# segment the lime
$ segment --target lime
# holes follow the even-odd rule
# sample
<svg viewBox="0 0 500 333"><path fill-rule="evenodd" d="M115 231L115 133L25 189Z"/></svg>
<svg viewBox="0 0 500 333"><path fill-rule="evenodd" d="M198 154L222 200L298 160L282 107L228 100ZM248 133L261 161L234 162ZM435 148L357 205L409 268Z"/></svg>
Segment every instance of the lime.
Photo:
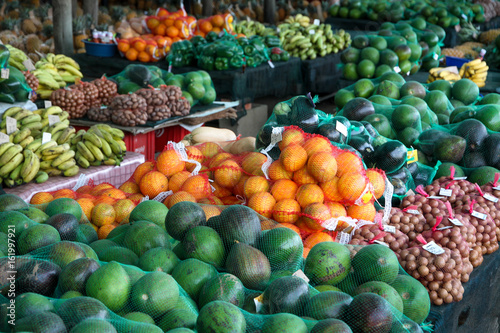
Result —
<svg viewBox="0 0 500 333"><path fill-rule="evenodd" d="M182 97L183 97L187 100L188 100L191 106L193 106L194 102L193 96L187 91L183 91L182 93Z"/></svg>
<svg viewBox="0 0 500 333"><path fill-rule="evenodd" d="M212 85L212 80L208 72L207 72L203 70L196 71L201 75L202 79L202 82L204 86L208 86Z"/></svg>
<svg viewBox="0 0 500 333"><path fill-rule="evenodd" d="M190 83L187 88L188 91L192 96L194 100L198 100L202 98L205 94L206 90L202 83L198 83L192 82L194 83Z"/></svg>
<svg viewBox="0 0 500 333"><path fill-rule="evenodd" d="M200 99L200 103L204 105L208 105L213 103L215 101L216 97L216 93L215 89L211 86L207 86L209 87L205 87L205 95Z"/></svg>

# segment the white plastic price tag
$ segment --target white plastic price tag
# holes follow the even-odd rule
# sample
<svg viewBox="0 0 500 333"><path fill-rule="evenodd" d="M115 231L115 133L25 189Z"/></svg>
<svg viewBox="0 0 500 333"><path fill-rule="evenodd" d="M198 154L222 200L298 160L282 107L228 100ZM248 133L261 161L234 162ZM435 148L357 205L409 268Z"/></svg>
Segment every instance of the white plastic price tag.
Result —
<svg viewBox="0 0 500 333"><path fill-rule="evenodd" d="M449 218L449 221L453 224L457 226L463 226L463 225L458 219L454 218Z"/></svg>
<svg viewBox="0 0 500 333"><path fill-rule="evenodd" d="M499 201L500 200L496 197L488 193L487 193L483 195L484 198L495 203Z"/></svg>
<svg viewBox="0 0 500 333"><path fill-rule="evenodd" d="M439 194L443 196L450 197L452 195L452 191L451 189L447 189L441 188L439 192Z"/></svg>
<svg viewBox="0 0 500 333"><path fill-rule="evenodd" d="M412 214L417 215L421 213L417 210L411 209L409 210L408 210L405 212Z"/></svg>
<svg viewBox="0 0 500 333"><path fill-rule="evenodd" d="M268 63L271 69L272 67L274 70L275 67L271 60L268 60Z"/></svg>
<svg viewBox="0 0 500 333"><path fill-rule="evenodd" d="M449 229L454 227L452 226L447 226L439 228L435 229L438 230L440 230L438 231Z"/></svg>
<svg viewBox="0 0 500 333"><path fill-rule="evenodd" d="M51 139L51 133L43 132L42 140L42 144L44 144L50 141Z"/></svg>
<svg viewBox="0 0 500 333"><path fill-rule="evenodd" d="M336 123L336 130L342 134L343 135L347 137L348 135L348 130L346 126L344 124L337 120Z"/></svg>
<svg viewBox="0 0 500 333"><path fill-rule="evenodd" d="M0 144L5 143L10 141L9 138L9 136L7 134L0 132Z"/></svg>
<svg viewBox="0 0 500 333"><path fill-rule="evenodd" d="M500 190L500 186L495 186L497 187L493 187L494 190Z"/></svg>
<svg viewBox="0 0 500 333"><path fill-rule="evenodd" d="M429 252L433 254L438 255L445 253L444 249L442 248L433 241L430 242L422 246L422 248Z"/></svg>
<svg viewBox="0 0 500 333"><path fill-rule="evenodd" d="M3 68L1 69L1 73L0 77L3 79L8 79L10 75L10 70L7 68Z"/></svg>
<svg viewBox="0 0 500 333"><path fill-rule="evenodd" d="M313 24L319 26L320 24L320 20L318 19L314 19Z"/></svg>
<svg viewBox="0 0 500 333"><path fill-rule="evenodd" d="M302 270L298 269L300 270L297 270L294 274L293 272L293 276L296 276L302 278L304 281L308 283L309 281L309 279Z"/></svg>
<svg viewBox="0 0 500 333"><path fill-rule="evenodd" d="M17 131L17 120L14 118L7 116L6 119L6 131L8 135L9 135Z"/></svg>
<svg viewBox="0 0 500 333"><path fill-rule="evenodd" d="M375 240L372 242L388 247L390 247L388 244L382 241L376 240Z"/></svg>
<svg viewBox="0 0 500 333"><path fill-rule="evenodd" d="M444 199L444 197L442 196L429 196L428 199Z"/></svg>
<svg viewBox="0 0 500 333"><path fill-rule="evenodd" d="M26 70L31 71L37 70L36 69L33 63L30 58L29 58L25 60L21 63L25 66Z"/></svg>
<svg viewBox="0 0 500 333"><path fill-rule="evenodd" d="M463 177L454 177L454 180L465 180L468 178L465 176Z"/></svg>
<svg viewBox="0 0 500 333"><path fill-rule="evenodd" d="M316 34L315 33L315 30L309 30L309 34L312 35Z"/></svg>
<svg viewBox="0 0 500 333"><path fill-rule="evenodd" d="M480 219L485 220L486 220L487 215L483 213L478 212L473 210L472 214L471 215Z"/></svg>
<svg viewBox="0 0 500 333"><path fill-rule="evenodd" d="M384 225L383 228L385 232L388 232L394 234L396 233L396 228L393 226L388 225Z"/></svg>
<svg viewBox="0 0 500 333"><path fill-rule="evenodd" d="M44 101L44 107L47 108L51 107L52 106L52 102L48 100Z"/></svg>
<svg viewBox="0 0 500 333"><path fill-rule="evenodd" d="M328 230L335 231L338 225L338 220L334 218L330 218L322 223L321 226L326 229Z"/></svg>
<svg viewBox="0 0 500 333"><path fill-rule="evenodd" d="M394 70L396 73L400 73L401 71L400 67L399 66L395 66L394 69Z"/></svg>
<svg viewBox="0 0 500 333"><path fill-rule="evenodd" d="M405 195L406 196L415 195L414 191L410 189L410 190L407 191Z"/></svg>
<svg viewBox="0 0 500 333"><path fill-rule="evenodd" d="M60 119L58 115L48 115L49 126L53 126L52 125L60 122Z"/></svg>

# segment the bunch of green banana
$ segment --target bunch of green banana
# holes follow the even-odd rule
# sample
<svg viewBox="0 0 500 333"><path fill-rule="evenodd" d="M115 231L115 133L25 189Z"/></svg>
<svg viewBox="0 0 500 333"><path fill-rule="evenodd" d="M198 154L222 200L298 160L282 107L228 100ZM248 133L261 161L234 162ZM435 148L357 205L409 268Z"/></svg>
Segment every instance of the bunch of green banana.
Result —
<svg viewBox="0 0 500 333"><path fill-rule="evenodd" d="M51 134L51 138L59 144L69 142L74 135L76 131L72 126L69 126L69 119L68 121L69 113L64 111L58 106L52 106L45 109L40 109L34 112L40 115L41 119L41 132L46 132ZM59 118L59 122L50 125L49 116L56 116Z"/></svg>
<svg viewBox="0 0 500 333"><path fill-rule="evenodd" d="M77 78L82 78L83 74L81 73L79 64L71 58L62 54L56 55L52 53L48 53L46 57L37 62L38 66L42 66L56 70L63 80L67 83L74 83Z"/></svg>
<svg viewBox="0 0 500 333"><path fill-rule="evenodd" d="M256 35L262 36L263 37L267 35L276 35L275 29L268 27L261 23L256 21L250 20L243 20L235 24L234 29L237 34L243 34L249 37Z"/></svg>
<svg viewBox="0 0 500 333"><path fill-rule="evenodd" d="M99 124L90 127L88 131L82 130L78 131L75 136L71 139L71 144L76 153L75 158L79 166L86 168L90 166L109 165L119 165L123 160L126 150L125 142L123 141L124 133L120 130L105 124Z"/></svg>
<svg viewBox="0 0 500 333"><path fill-rule="evenodd" d="M24 158L23 151L23 147L21 145L10 142L7 142L0 144L0 178L3 179L4 184L10 187L24 183L21 177L16 177L15 173L20 172L21 168L18 168L23 165ZM11 173L15 174L11 177Z"/></svg>
<svg viewBox="0 0 500 333"><path fill-rule="evenodd" d="M40 164L40 169L48 174L48 176L56 176L60 175L67 176L74 176L78 174L79 168L75 159L75 151L70 149L71 147L69 143L58 145L55 140L51 140L41 145L36 149L35 154L41 159Z"/></svg>
<svg viewBox="0 0 500 333"><path fill-rule="evenodd" d="M28 56L22 51L8 44L6 46L8 49L10 53L9 62L8 62L10 66L14 67L21 71L26 71L26 68L23 62L28 59Z"/></svg>
<svg viewBox="0 0 500 333"><path fill-rule="evenodd" d="M459 72L460 76L464 78L467 78L471 80L476 83L479 88L484 87L487 78L489 67L485 61L480 59L476 59L467 63L463 64Z"/></svg>
<svg viewBox="0 0 500 333"><path fill-rule="evenodd" d="M299 13L294 16L291 16L285 19L284 22L284 23L289 24L296 26L295 24L299 24L298 25L306 28L310 26L311 25L310 18L307 16L306 16Z"/></svg>
<svg viewBox="0 0 500 333"><path fill-rule="evenodd" d="M307 27L297 26L297 23L286 23L278 25L279 33L279 37L284 49L289 52L291 56L299 57L303 60L310 59L314 59L319 56L323 57L331 53L336 53L348 47L351 42L351 38L349 34L343 30L339 30L334 32L329 24L311 25Z"/></svg>

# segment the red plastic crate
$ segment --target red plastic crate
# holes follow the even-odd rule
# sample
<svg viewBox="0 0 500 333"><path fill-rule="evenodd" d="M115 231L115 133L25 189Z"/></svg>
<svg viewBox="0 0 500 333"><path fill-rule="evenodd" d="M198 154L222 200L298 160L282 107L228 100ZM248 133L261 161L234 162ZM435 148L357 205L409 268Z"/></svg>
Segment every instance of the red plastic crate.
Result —
<svg viewBox="0 0 500 333"><path fill-rule="evenodd" d="M155 130L155 140L156 152L160 152L163 151L165 145L170 141L176 142L180 142L186 135L191 132L179 125L175 125L177 126L172 126Z"/></svg>
<svg viewBox="0 0 500 333"><path fill-rule="evenodd" d="M126 145L128 151L139 153L145 155L146 160L154 160L155 156L155 130L147 133L134 135L128 132L124 132L125 136L124 141ZM88 130L89 126L74 126L77 131L81 129Z"/></svg>

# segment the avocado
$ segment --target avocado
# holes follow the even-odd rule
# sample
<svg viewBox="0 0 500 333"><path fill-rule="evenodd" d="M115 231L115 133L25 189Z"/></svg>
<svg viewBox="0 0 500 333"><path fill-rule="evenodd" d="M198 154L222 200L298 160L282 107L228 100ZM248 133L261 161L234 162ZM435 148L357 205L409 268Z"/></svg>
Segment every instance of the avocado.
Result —
<svg viewBox="0 0 500 333"><path fill-rule="evenodd" d="M419 135L418 140L417 149L427 155L432 155L434 148L435 143L441 138L449 136L450 134L446 132L436 129L431 128L431 129L424 131Z"/></svg>
<svg viewBox="0 0 500 333"><path fill-rule="evenodd" d="M453 163L445 162L440 165L434 177L434 179L438 179L443 176L448 177L451 175L451 166L455 167L455 172L454 177L462 177L466 176L462 168L458 165Z"/></svg>
<svg viewBox="0 0 500 333"><path fill-rule="evenodd" d="M500 106L496 105L485 105L476 111L474 118L482 122L489 130L497 132L500 131Z"/></svg>
<svg viewBox="0 0 500 333"><path fill-rule="evenodd" d="M500 168L500 133L494 133L485 138L483 145L484 153L486 160L487 164L496 168Z"/></svg>
<svg viewBox="0 0 500 333"><path fill-rule="evenodd" d="M466 147L467 151L474 151L481 148L481 146L484 140L488 135L488 133L485 125L479 121L475 119L468 119L461 122L454 130L452 134L459 136L463 138L468 142Z"/></svg>
<svg viewBox="0 0 500 333"><path fill-rule="evenodd" d="M466 140L460 136L454 135L443 137L436 141L434 148L434 157L438 160L442 162L450 162L455 163L459 162L462 158L464 154L467 144Z"/></svg>
<svg viewBox="0 0 500 333"><path fill-rule="evenodd" d="M361 121L367 116L376 112L375 111L373 104L368 100L364 98L358 97L351 100L346 104L342 110L343 116L350 120Z"/></svg>
<svg viewBox="0 0 500 333"><path fill-rule="evenodd" d="M369 136L365 135L357 135L350 138L349 145L357 150L361 155L364 160L370 160L372 157L374 153L374 148L370 142Z"/></svg>
<svg viewBox="0 0 500 333"><path fill-rule="evenodd" d="M472 183L476 183L480 186L481 186L489 182L493 182L495 177L495 174L500 172L500 170L497 169L493 167L488 166L484 166L476 169L468 176L468 180Z"/></svg>
<svg viewBox="0 0 500 333"><path fill-rule="evenodd" d="M482 151L473 151L471 152L467 152L464 156L460 164L464 166L462 167L469 168L476 168L484 166L488 165L487 164L486 159Z"/></svg>
<svg viewBox="0 0 500 333"><path fill-rule="evenodd" d="M379 168L383 170L387 173L393 172L403 166L406 161L407 155L407 150L404 144L398 141L394 140L390 140L375 149L373 159L375 167Z"/></svg>

